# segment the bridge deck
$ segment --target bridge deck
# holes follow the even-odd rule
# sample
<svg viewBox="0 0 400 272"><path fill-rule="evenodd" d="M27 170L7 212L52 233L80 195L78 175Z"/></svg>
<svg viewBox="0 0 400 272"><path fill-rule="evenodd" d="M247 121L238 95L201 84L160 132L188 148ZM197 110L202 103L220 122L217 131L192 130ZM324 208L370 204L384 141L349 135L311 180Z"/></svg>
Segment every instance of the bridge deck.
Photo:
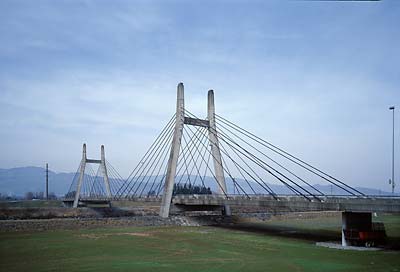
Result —
<svg viewBox="0 0 400 272"><path fill-rule="evenodd" d="M342 211L365 212L377 212L400 213L400 197L380 197L376 196L370 197L331 196L327 197L319 197L321 201L316 200L311 201L299 196L280 196L276 199L269 195L253 196L249 198L244 196L232 195L227 198L223 195L177 195L172 198L172 203L177 205L196 206L219 206L227 204L233 206L243 206L264 207L268 211L273 211L280 212L284 211L291 212L314 211ZM120 199L106 198L81 198L79 202L86 203L103 203ZM153 197L128 199L131 201L160 202L161 198ZM64 199L63 202L73 201L73 199Z"/></svg>
<svg viewBox="0 0 400 272"><path fill-rule="evenodd" d="M342 197L320 197L321 201L316 200L310 201L302 197L296 196L279 196L277 200L270 196L252 196L248 198L244 196L230 196L227 198L221 195L178 195L173 198L172 203L179 205L195 205L199 206L204 205L225 205L227 204L233 206L253 206L264 207L269 211L286 211L291 212L314 211L342 211L365 212L377 212L400 213L400 198L382 197L366 197L362 198Z"/></svg>

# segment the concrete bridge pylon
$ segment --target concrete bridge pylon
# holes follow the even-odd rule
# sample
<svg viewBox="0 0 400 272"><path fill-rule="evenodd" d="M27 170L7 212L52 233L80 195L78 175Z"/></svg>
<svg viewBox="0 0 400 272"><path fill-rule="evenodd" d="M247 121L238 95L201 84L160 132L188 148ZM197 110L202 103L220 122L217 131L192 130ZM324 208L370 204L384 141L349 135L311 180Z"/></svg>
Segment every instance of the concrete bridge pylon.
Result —
<svg viewBox="0 0 400 272"><path fill-rule="evenodd" d="M179 83L177 87L177 98L176 113L175 117L176 119L170 154L168 162L165 185L159 215L165 218L169 216L170 207L172 198L174 184L182 138L184 125L200 126L208 128L209 134L208 138L210 143L213 160L215 175L219 190L221 194L226 194L227 190L224 174L223 167L217 134L216 134L214 94L213 90L209 90L208 95L208 116L207 120L185 117L184 94L184 87L183 83ZM230 209L228 205L224 205L224 211L225 215L231 215Z"/></svg>
<svg viewBox="0 0 400 272"><path fill-rule="evenodd" d="M101 158L100 160L92 159L88 159L87 156L86 148L86 144L84 143L83 145L82 158L79 169L79 177L76 191L73 204L73 208L77 208L79 204L79 199L83 182L85 173L86 165L87 163L98 164L99 164L105 185L105 189L106 191L107 197L111 198L112 196L110 188L109 178L108 176L105 158L105 154L104 145L101 145Z"/></svg>

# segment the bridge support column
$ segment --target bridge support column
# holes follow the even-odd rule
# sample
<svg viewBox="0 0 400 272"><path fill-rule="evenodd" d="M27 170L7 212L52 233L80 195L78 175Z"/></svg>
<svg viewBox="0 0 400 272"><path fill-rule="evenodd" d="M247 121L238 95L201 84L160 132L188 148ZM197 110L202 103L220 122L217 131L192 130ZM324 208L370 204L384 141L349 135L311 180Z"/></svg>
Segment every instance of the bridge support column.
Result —
<svg viewBox="0 0 400 272"><path fill-rule="evenodd" d="M106 192L108 197L111 198L112 196L110 188L109 180L106 166L105 161L105 154L104 145L101 145L101 161L100 166L102 170L103 177L105 185Z"/></svg>
<svg viewBox="0 0 400 272"><path fill-rule="evenodd" d="M83 144L83 148L81 164L79 169L80 169L79 177L78 182L77 188L73 204L73 208L77 208L79 203L79 199L82 183L84 178L84 174L85 170L87 157L86 152L86 144Z"/></svg>
<svg viewBox="0 0 400 272"><path fill-rule="evenodd" d="M162 200L160 210L160 216L164 218L168 218L171 203L174 184L177 167L177 163L179 155L183 131L184 121L184 87L183 83L179 83L177 89L177 101L176 116L176 120L172 145L168 162L168 166L166 175L166 179L164 188L164 192L162 196Z"/></svg>
<svg viewBox="0 0 400 272"><path fill-rule="evenodd" d="M208 111L209 129L208 127L209 133L209 140L211 147L211 151L213 159L215 174L217 180L219 192L221 194L227 194L227 188L224 175L222 162L218 139L217 134L215 119L215 111L214 94L213 90L209 90L208 95ZM230 216L231 212L229 205L224 205L223 214Z"/></svg>
<svg viewBox="0 0 400 272"><path fill-rule="evenodd" d="M342 212L342 246L347 246L356 245L359 240L357 240L359 231L371 231L372 227L372 214L369 212Z"/></svg>

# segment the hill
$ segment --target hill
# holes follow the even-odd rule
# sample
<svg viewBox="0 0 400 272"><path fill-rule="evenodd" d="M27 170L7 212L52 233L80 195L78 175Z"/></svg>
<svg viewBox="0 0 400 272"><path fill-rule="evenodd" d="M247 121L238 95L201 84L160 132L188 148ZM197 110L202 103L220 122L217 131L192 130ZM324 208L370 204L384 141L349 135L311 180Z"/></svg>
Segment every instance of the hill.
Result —
<svg viewBox="0 0 400 272"><path fill-rule="evenodd" d="M20 168L0 169L0 194L22 196L27 192L40 192L45 190L45 169L40 167L18 167ZM61 196L65 195L68 191L75 174L76 173L58 173L53 171L49 171L49 192L54 192L56 195ZM266 194L267 192L259 185L254 182L248 183L241 179L237 179L236 181L238 185L234 187L232 180L226 177L229 194L238 193L243 193L242 189L247 192L252 192L249 183L256 193ZM313 186L325 194L345 194L345 192L336 187L328 185L322 185L318 184ZM278 194L293 194L286 186L278 184L268 184L273 191ZM389 195L391 193L372 188L356 188L367 195ZM206 187L210 187L212 191L218 191L218 187L213 178L211 177L205 177L204 184ZM185 175L181 182L190 181ZM304 188L312 192L316 192L311 188L306 186ZM192 183L197 178L191 175L190 179ZM196 183L199 186L201 182L198 177Z"/></svg>

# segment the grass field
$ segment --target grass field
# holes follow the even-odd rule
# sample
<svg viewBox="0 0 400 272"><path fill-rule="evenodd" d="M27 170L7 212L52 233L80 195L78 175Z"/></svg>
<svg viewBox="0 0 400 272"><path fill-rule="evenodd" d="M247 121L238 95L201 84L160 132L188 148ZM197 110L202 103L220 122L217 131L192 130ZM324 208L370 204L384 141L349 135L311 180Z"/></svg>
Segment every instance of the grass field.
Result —
<svg viewBox="0 0 400 272"><path fill-rule="evenodd" d="M262 224L248 224L239 225L235 228L205 227L139 227L68 231L41 232L33 233L0 233L0 271L400 271L400 251L345 251L314 246L317 239L340 239L337 218L318 219L279 220ZM400 237L400 218L393 216L380 217L387 225L388 233ZM281 232L277 231L283 226L287 227ZM315 234L310 236L304 235L306 233Z"/></svg>

